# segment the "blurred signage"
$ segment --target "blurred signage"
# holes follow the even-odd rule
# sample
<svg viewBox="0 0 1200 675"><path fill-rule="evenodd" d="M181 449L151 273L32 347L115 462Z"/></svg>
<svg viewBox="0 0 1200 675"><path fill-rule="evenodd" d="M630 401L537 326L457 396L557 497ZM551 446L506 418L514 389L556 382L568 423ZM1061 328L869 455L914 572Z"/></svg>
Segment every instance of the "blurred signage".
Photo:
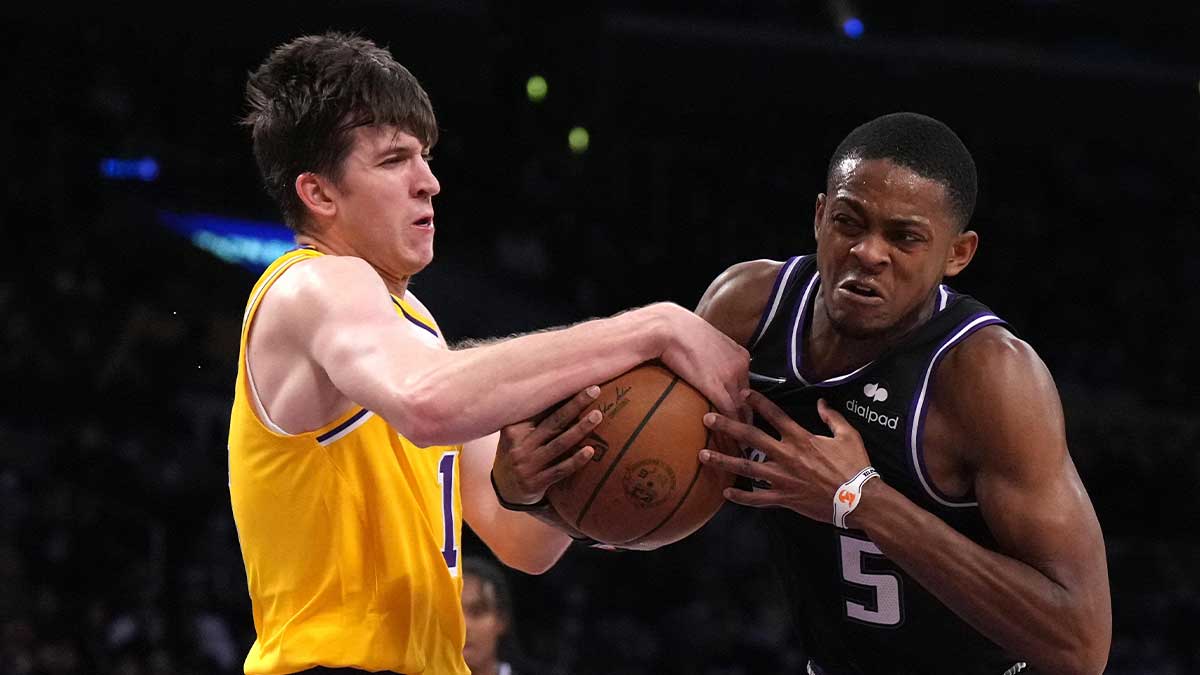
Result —
<svg viewBox="0 0 1200 675"><path fill-rule="evenodd" d="M296 246L291 230L277 222L245 220L207 214L191 214L159 211L159 219L164 225L188 239L194 245L209 252L227 262L241 265L253 271L261 271L282 254Z"/></svg>

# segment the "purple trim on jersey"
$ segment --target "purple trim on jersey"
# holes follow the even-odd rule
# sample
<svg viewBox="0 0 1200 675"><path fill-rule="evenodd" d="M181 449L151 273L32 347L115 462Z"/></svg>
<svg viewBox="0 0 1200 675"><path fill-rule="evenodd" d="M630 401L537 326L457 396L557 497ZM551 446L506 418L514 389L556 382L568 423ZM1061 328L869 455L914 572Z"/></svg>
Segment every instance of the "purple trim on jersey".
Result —
<svg viewBox="0 0 1200 675"><path fill-rule="evenodd" d="M797 264L805 256L792 256L783 266L777 275L768 298L767 305L761 315L757 326L750 341L750 349L754 347L761 338L770 324L778 307L779 297L781 290L785 285L785 281L791 274Z"/></svg>
<svg viewBox="0 0 1200 675"><path fill-rule="evenodd" d="M814 290L820 277L819 272L815 272L807 284L797 303L793 312L792 333L789 340L790 346L788 358L792 376L801 383L807 385L809 384L800 373L801 354L804 332L804 320L807 315L807 306L810 295Z"/></svg>
<svg viewBox="0 0 1200 675"><path fill-rule="evenodd" d="M873 360L850 372L843 375L833 377L823 381L809 385L815 387L833 387L843 385L857 377L867 370L871 366L876 362Z"/></svg>
<svg viewBox="0 0 1200 675"><path fill-rule="evenodd" d="M323 443L342 432L354 424L370 411L364 408L333 429L317 437L316 440L319 443Z"/></svg>
<svg viewBox="0 0 1200 675"><path fill-rule="evenodd" d="M404 317L408 319L412 323L432 334L435 337L439 337L437 331L433 328L427 325L409 313L397 299L393 297L392 299L394 304L400 309Z"/></svg>
<svg viewBox="0 0 1200 675"><path fill-rule="evenodd" d="M941 505L952 507L967 507L979 505L976 501L957 500L942 493L929 478L924 453L923 440L925 420L928 410L927 393L932 374L946 353L952 348L980 329L990 325L1004 324L1003 320L991 314L979 313L969 317L953 329L934 353L917 394L913 399L913 404L906 422L905 437L910 465L928 494Z"/></svg>
<svg viewBox="0 0 1200 675"><path fill-rule="evenodd" d="M820 279L819 272L815 272L804 292L798 305L799 315L795 320L789 353L789 363L792 369L792 375L806 386L823 387L839 386L861 374L868 368L876 362L873 360L848 373L831 377L816 383L810 383L800 375L800 367L802 356L804 321L808 316L807 312L808 298L812 292L816 290L816 285ZM812 304L815 311L815 297Z"/></svg>

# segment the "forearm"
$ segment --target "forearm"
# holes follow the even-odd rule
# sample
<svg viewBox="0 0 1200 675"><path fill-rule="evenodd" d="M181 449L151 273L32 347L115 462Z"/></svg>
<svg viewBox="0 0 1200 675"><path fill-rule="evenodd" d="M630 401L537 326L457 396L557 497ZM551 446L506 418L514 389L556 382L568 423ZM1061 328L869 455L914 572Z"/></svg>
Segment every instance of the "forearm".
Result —
<svg viewBox="0 0 1200 675"><path fill-rule="evenodd" d="M394 417L402 419L423 444L449 444L483 436L517 420L526 419L590 385L604 382L662 353L666 326L653 308L643 308L611 318L583 323L563 330L526 335L490 345L444 353L422 367L411 369L399 386L404 395L396 397Z"/></svg>
<svg viewBox="0 0 1200 675"><path fill-rule="evenodd" d="M978 545L879 480L867 482L860 507L851 514L848 525L863 530L880 550L959 616L990 639L1016 655L1051 673L1100 673L1097 663L1089 608L1078 594L1030 565Z"/></svg>
<svg viewBox="0 0 1200 675"><path fill-rule="evenodd" d="M501 562L508 566L529 574L541 574L552 568L573 541L563 530L542 521L532 513L505 510L497 503L486 509L486 523L471 523L472 529L480 536Z"/></svg>

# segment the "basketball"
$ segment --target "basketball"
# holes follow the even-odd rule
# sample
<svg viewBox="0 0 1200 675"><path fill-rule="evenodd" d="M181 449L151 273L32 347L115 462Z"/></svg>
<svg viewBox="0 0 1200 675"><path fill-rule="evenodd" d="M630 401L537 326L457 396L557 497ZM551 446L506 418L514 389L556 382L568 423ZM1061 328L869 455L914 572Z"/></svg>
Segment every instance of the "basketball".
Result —
<svg viewBox="0 0 1200 675"><path fill-rule="evenodd" d="M703 395L664 366L654 363L641 365L601 386L600 396L580 417L598 408L605 417L580 445L592 445L596 453L584 468L548 489L547 498L562 520L597 541L626 548L649 550L680 540L702 527L724 504L723 489L732 485L734 477L699 463L698 450L709 446L709 432L701 420L704 414L715 409Z"/></svg>

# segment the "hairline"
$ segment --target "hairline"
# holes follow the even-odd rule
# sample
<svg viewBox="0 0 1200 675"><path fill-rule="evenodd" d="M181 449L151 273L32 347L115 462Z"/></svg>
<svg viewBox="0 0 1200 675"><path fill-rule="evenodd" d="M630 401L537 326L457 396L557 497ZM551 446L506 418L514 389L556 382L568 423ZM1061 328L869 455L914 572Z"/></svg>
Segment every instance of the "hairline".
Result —
<svg viewBox="0 0 1200 675"><path fill-rule="evenodd" d="M841 166L848 161L864 162L869 161L889 161L894 165L909 171L915 175L937 184L942 187L948 206L947 210L956 227L954 234L961 234L969 229L969 217L964 219L953 196L953 190L949 182L945 179L929 175L921 170L906 163L891 155L884 154L876 157L864 157L860 148L855 148L839 157L833 157L827 169L826 184L826 195L833 195L833 178L836 173L841 173Z"/></svg>

